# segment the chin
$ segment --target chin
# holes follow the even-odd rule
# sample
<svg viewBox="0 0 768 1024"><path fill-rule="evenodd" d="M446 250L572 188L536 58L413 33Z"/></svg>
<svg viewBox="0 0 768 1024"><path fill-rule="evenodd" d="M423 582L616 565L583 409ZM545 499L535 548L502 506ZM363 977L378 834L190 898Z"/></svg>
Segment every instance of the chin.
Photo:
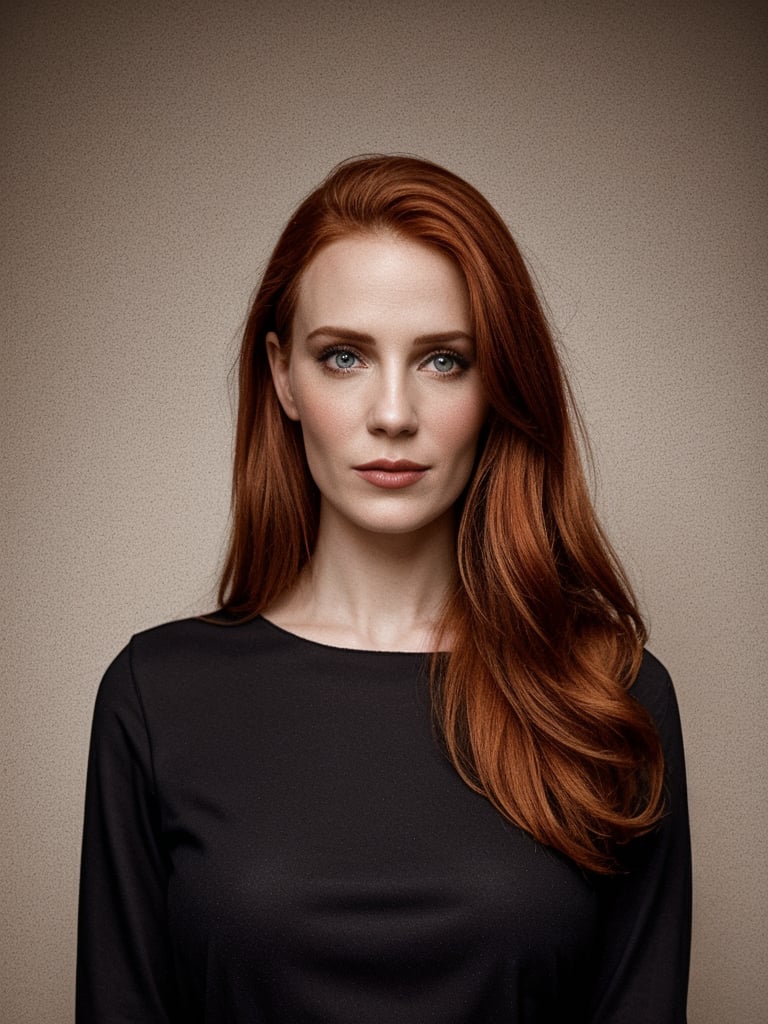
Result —
<svg viewBox="0 0 768 1024"><path fill-rule="evenodd" d="M373 534L397 536L405 537L410 535L427 534L434 530L439 531L444 528L447 515L454 522L449 509L439 511L436 515L425 516L385 515L359 516L352 520L357 528Z"/></svg>

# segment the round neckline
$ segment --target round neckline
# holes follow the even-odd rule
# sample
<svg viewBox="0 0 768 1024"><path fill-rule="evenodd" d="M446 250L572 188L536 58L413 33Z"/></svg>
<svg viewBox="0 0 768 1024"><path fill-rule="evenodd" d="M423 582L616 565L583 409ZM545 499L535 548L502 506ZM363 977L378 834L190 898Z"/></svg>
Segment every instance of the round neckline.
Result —
<svg viewBox="0 0 768 1024"><path fill-rule="evenodd" d="M372 655L379 656L396 656L414 658L425 658L435 652L421 651L377 650L365 648L356 648L339 646L310 639L280 626L260 614L255 618L274 631L294 641L315 647L327 652L334 652L342 654Z"/></svg>

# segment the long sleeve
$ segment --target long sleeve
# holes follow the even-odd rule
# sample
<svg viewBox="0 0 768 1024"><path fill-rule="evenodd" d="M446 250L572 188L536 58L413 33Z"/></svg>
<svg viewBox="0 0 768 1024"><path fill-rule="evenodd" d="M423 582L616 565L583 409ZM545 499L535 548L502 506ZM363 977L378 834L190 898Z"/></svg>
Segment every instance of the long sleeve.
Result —
<svg viewBox="0 0 768 1024"><path fill-rule="evenodd" d="M111 664L100 686L95 706L88 766L79 907L76 1024L165 1024L174 1020L173 967L166 921L166 867L159 841L159 812L153 781L151 745L141 704L132 676L130 645Z"/></svg>
<svg viewBox="0 0 768 1024"><path fill-rule="evenodd" d="M627 850L625 872L604 883L601 934L600 970L589 1024L685 1024L691 924L691 860L684 757L678 709L672 685L662 664L646 653L643 669L632 693L649 709L657 724L665 753L666 771L666 813L659 827Z"/></svg>
<svg viewBox="0 0 768 1024"><path fill-rule="evenodd" d="M659 829L626 849L626 874L598 881L503 820L493 806L464 783L434 742L425 655L346 650L306 641L258 618L234 627L189 618L138 634L108 669L97 695L89 760L80 903L77 1024L306 1024L382 1024L537 1024L568 1019L586 1024L684 1024L689 932L690 862L682 748L675 699L664 667L647 655L631 693L650 711L662 734L668 777L668 812Z"/></svg>

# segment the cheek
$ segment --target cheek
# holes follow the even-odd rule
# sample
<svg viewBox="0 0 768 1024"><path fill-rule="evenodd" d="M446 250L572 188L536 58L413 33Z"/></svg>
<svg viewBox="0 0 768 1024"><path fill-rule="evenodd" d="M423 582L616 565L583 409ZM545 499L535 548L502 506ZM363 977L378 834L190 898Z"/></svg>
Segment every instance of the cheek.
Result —
<svg viewBox="0 0 768 1024"><path fill-rule="evenodd" d="M458 454L465 455L474 454L487 411L487 402L475 398L457 403L448 409L443 409L440 419L439 433L443 442Z"/></svg>
<svg viewBox="0 0 768 1024"><path fill-rule="evenodd" d="M349 427L349 416L348 405L342 401L331 401L311 389L297 392L295 398L306 447L314 449L319 455L324 455L335 449L348 433Z"/></svg>

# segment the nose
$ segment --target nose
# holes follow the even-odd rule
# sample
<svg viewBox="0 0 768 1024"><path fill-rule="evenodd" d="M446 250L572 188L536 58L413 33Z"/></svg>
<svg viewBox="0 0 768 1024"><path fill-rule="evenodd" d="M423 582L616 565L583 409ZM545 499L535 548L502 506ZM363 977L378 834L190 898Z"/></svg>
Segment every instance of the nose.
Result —
<svg viewBox="0 0 768 1024"><path fill-rule="evenodd" d="M371 381L372 391L367 420L368 430L372 433L381 433L391 437L414 434L418 426L418 422L415 396L412 392L412 382L408 381L406 372L399 368L377 375L377 379Z"/></svg>

